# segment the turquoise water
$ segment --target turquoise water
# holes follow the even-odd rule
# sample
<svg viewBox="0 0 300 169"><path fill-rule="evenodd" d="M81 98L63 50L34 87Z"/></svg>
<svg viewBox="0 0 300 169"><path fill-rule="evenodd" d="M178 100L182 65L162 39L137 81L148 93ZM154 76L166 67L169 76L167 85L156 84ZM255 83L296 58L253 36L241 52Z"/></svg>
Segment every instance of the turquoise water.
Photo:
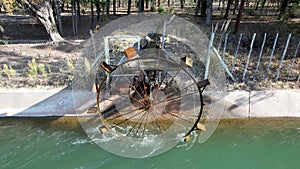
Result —
<svg viewBox="0 0 300 169"><path fill-rule="evenodd" d="M190 143L181 143L170 151L158 156L145 159L131 159L115 156L103 150L91 141L87 137L77 122L71 119L20 119L10 118L8 119L0 119L0 168L9 168L14 169L18 168L39 169L53 169L57 168L66 169L80 168L121 169L184 169L247 169L291 169L300 168L300 119L266 119L244 120L222 120L218 128L208 141L202 144L189 142Z"/></svg>

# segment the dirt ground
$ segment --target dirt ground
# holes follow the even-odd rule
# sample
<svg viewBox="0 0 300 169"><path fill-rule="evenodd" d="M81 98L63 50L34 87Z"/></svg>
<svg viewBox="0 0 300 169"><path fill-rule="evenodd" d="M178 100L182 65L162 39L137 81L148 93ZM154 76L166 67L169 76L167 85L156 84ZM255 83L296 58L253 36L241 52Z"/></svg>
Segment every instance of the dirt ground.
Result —
<svg viewBox="0 0 300 169"><path fill-rule="evenodd" d="M48 42L49 38L46 33L42 25L34 18L24 15L18 15L8 16L0 13L0 21L5 31L2 38L2 45L0 45L0 88L37 88L51 88L71 85L72 79L72 65L80 56L76 53L76 49L82 45L82 42L90 37L90 30L91 26L90 21L90 16L86 15L82 16L78 24L78 35L73 37L71 16L64 14L62 18L63 26L63 36L68 42L54 45ZM276 22L267 22L265 21L256 23L249 19L248 22L244 21L241 25L240 32L245 32L246 37L250 40L244 42L246 47L249 44L253 33L264 32L275 35L278 31L283 39L289 32L293 34L293 39L296 43L300 36L300 23L295 23L288 24L282 23L281 25ZM202 27L208 36L210 28L205 26L205 20L199 17L195 17L191 15L182 15L180 16ZM108 21L102 22L95 20L95 25L102 26L108 22L120 17L122 16L111 16ZM286 85L282 85L278 88L299 88L299 83L293 83ZM231 85L232 88L236 88L247 89L246 85L244 83ZM238 34L236 37L230 40L235 42L238 38ZM33 67L36 67L37 71L36 73L31 73L34 69ZM213 22L224 22L220 19ZM33 58L36 64L32 67ZM234 24L232 23L229 29L233 28ZM6 64L8 68L4 68ZM274 42L270 42L270 45Z"/></svg>

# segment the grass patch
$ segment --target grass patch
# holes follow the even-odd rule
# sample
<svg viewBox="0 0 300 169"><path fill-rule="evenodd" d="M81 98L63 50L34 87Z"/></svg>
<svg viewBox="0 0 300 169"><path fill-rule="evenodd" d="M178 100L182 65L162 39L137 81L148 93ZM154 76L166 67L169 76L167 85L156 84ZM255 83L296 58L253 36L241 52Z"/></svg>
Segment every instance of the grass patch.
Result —
<svg viewBox="0 0 300 169"><path fill-rule="evenodd" d="M12 65L7 66L9 65L5 64L3 66L3 72L7 75L10 80L11 77L15 77L16 75L16 71L10 66Z"/></svg>
<svg viewBox="0 0 300 169"><path fill-rule="evenodd" d="M47 78L47 73L46 72L45 65L43 64L39 64L38 67L39 71L42 76L42 77Z"/></svg>
<svg viewBox="0 0 300 169"><path fill-rule="evenodd" d="M69 58L67 62L68 68L68 70L72 72L73 70L74 72L74 65L72 60L70 59Z"/></svg>
<svg viewBox="0 0 300 169"><path fill-rule="evenodd" d="M28 63L29 69L26 73L27 77L31 78L36 77L38 77L38 68L35 58L32 58L31 62Z"/></svg>

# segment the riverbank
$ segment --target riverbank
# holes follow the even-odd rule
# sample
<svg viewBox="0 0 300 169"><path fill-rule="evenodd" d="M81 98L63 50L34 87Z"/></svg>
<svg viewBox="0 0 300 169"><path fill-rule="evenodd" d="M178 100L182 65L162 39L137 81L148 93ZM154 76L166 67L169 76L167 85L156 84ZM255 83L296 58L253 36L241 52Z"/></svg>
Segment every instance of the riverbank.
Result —
<svg viewBox="0 0 300 169"><path fill-rule="evenodd" d="M78 115L75 111L73 99L73 94L81 96L75 98L82 98L79 102L76 99L76 104L89 105L91 100L91 95L89 96L80 92L73 93L69 88L56 88L54 89L44 90L20 89L0 90L0 117L77 117ZM300 100L300 89L292 89L290 90L276 90L254 91L242 91L244 90L227 91L224 99L225 103L225 109L222 118L260 118L283 117L300 117L300 104L298 104L298 100Z"/></svg>

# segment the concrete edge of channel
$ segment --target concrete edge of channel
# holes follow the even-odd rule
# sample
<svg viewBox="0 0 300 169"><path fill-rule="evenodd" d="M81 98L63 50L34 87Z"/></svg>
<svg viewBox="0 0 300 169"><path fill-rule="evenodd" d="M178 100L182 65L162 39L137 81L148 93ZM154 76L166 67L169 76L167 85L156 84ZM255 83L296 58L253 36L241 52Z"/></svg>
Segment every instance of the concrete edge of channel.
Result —
<svg viewBox="0 0 300 169"><path fill-rule="evenodd" d="M72 90L59 88L60 89L42 90L28 90L24 89L8 90L0 90L0 117L77 117L78 115L75 110L75 105L86 105L81 108L83 109L92 105L87 103L91 101L92 96L80 93L80 91L73 92ZM286 90L276 90L254 91L234 90L236 91L227 91L224 98L225 106L225 110L221 117L222 118L261 118L284 117L300 117L300 104L298 103L300 99L300 89L290 89ZM81 99L78 103L73 103L73 95L79 95Z"/></svg>

